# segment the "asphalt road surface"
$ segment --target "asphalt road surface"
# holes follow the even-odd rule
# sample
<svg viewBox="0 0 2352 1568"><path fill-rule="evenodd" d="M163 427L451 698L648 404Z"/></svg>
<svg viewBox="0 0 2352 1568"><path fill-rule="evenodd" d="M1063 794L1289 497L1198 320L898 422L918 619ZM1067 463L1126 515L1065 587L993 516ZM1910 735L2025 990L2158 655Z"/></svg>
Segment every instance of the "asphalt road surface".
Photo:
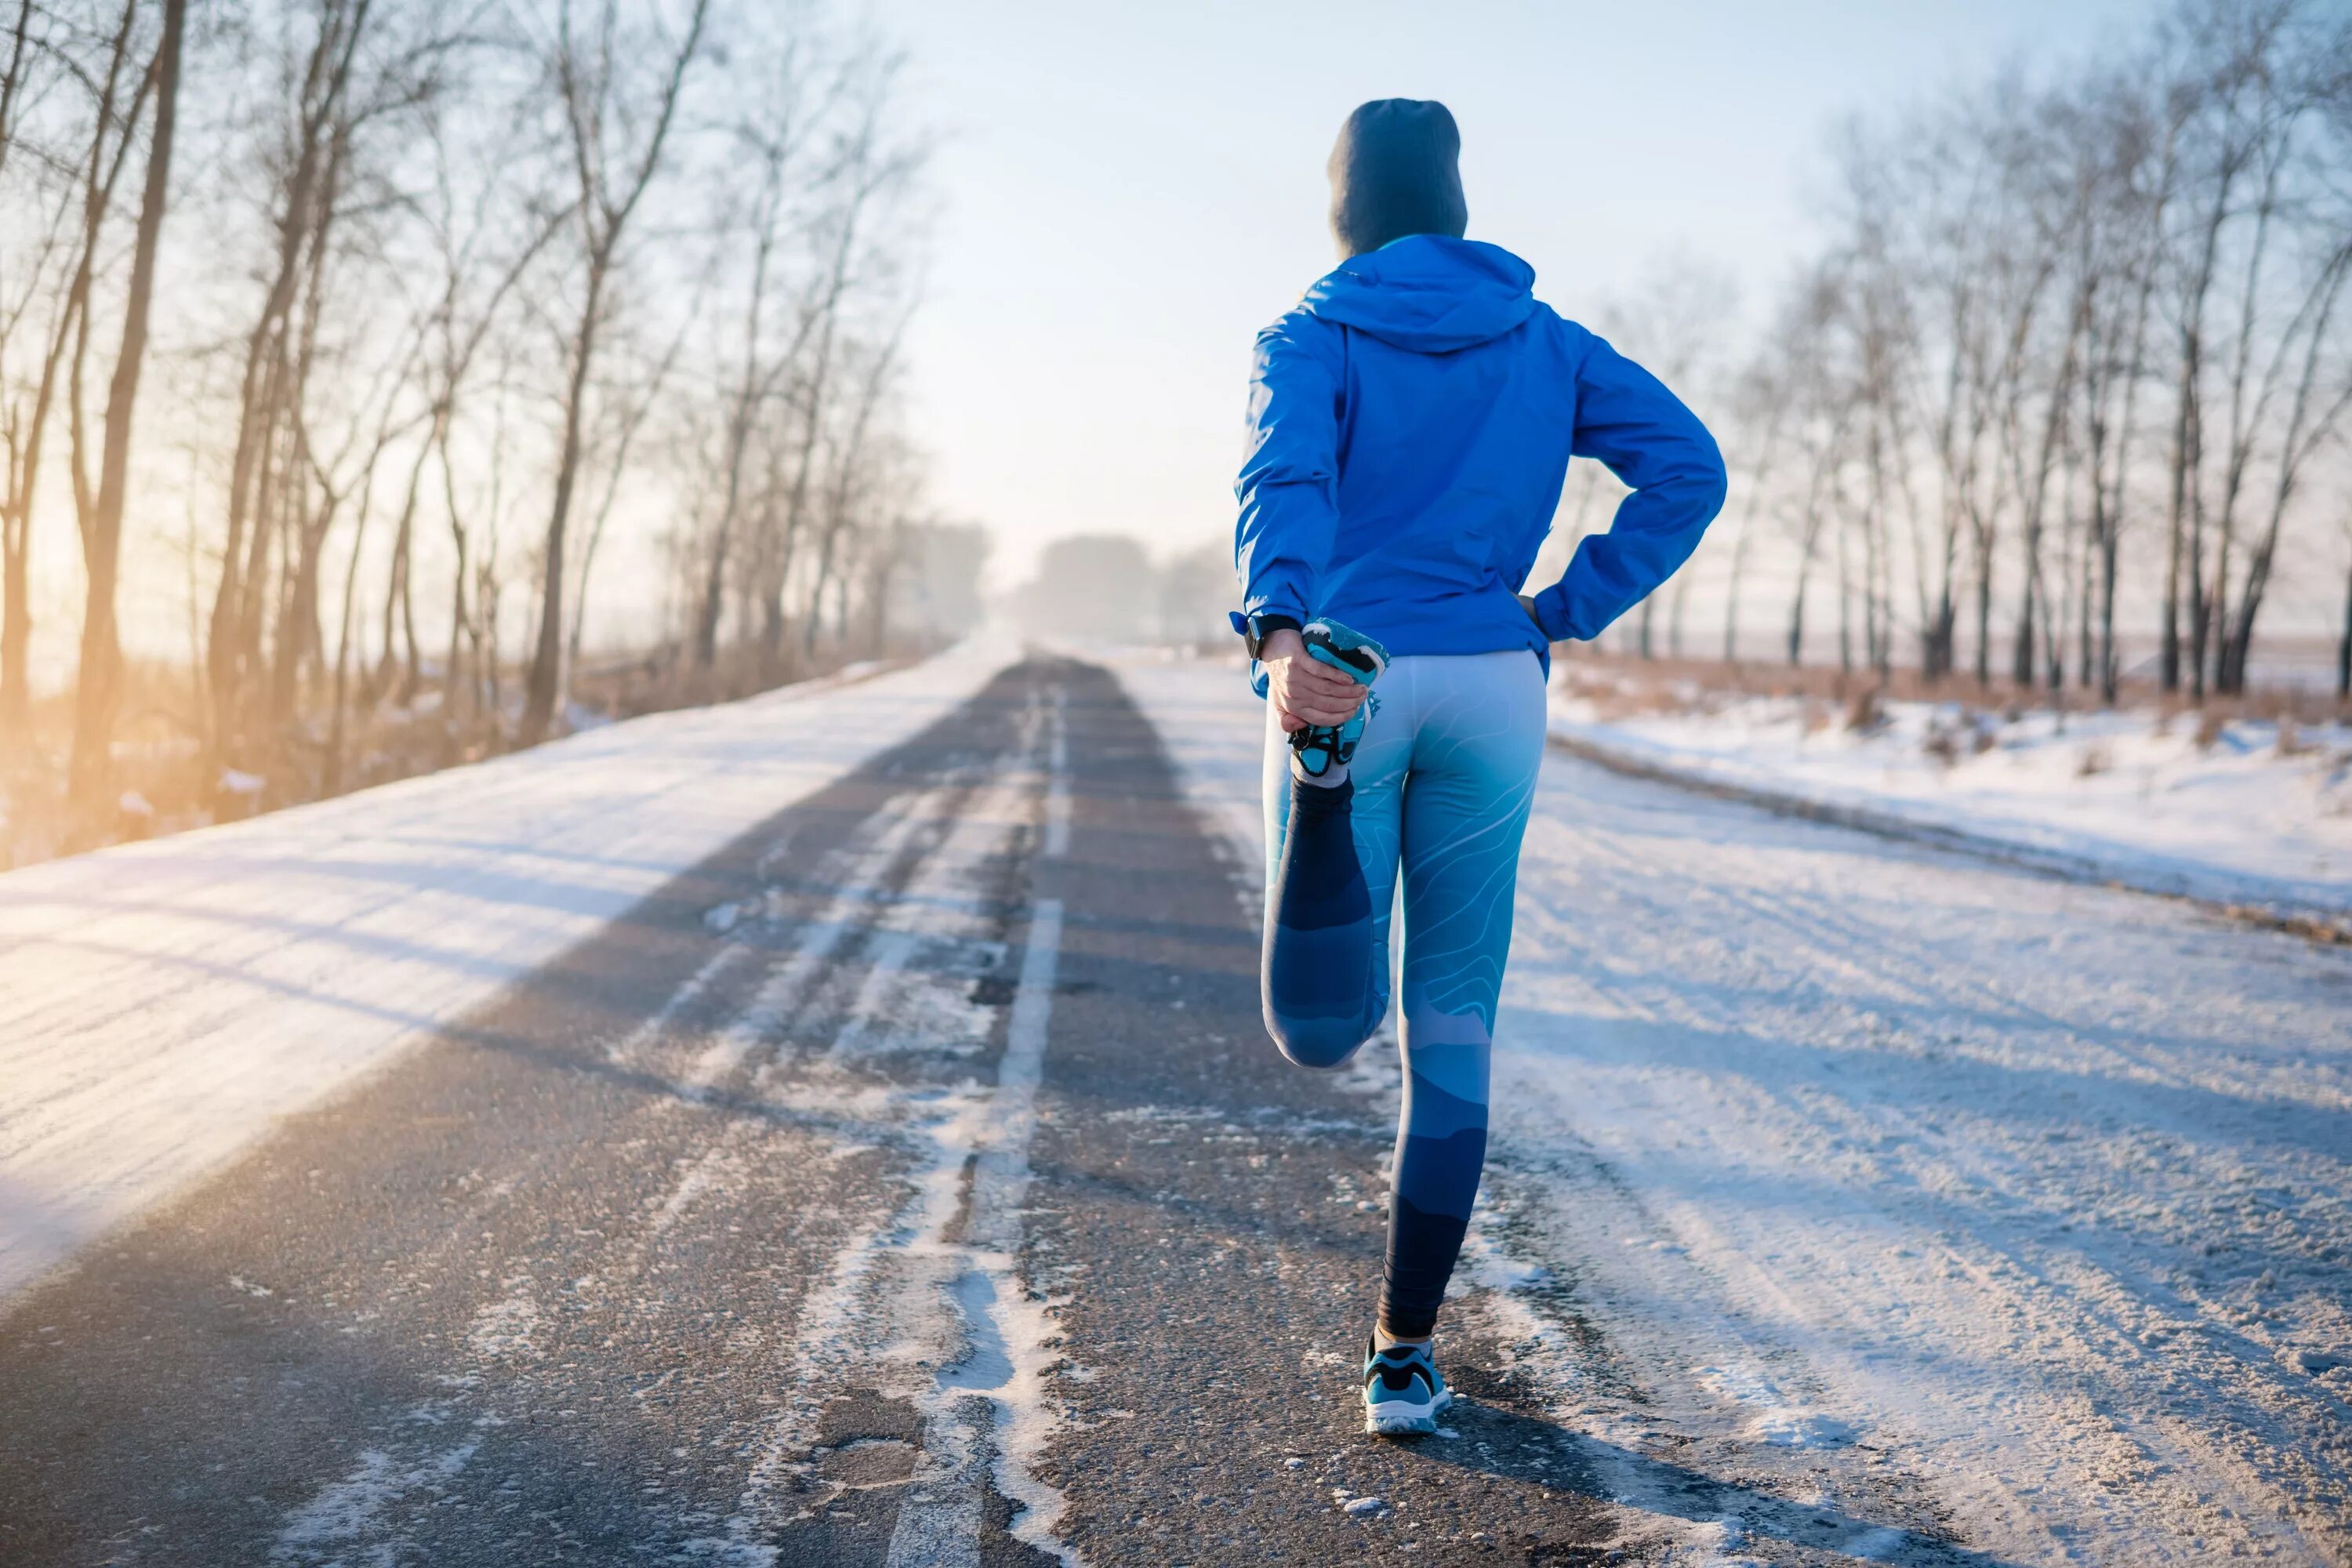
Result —
<svg viewBox="0 0 2352 1568"><path fill-rule="evenodd" d="M1287 1068L1258 1026L1251 867L1186 800L1159 734L1105 668L1034 657L919 737L755 831L459 1026L323 1107L290 1121L229 1169L0 1309L0 1564L194 1564L1326 1563L2004 1562L1966 1542L1936 1478L1893 1448L1790 1447L1742 1466L1704 1462L1698 1438L1569 1431L1503 1312L1461 1313L1445 1356L1465 1399L1440 1436L1408 1445L1364 1438L1353 1389L1379 1266L1390 1107L1357 1078ZM1566 1276L1517 1293L1622 1408L1648 1399ZM1510 1166L1496 1190L1542 1183L1550 1201L1623 1206L1603 1165Z"/></svg>

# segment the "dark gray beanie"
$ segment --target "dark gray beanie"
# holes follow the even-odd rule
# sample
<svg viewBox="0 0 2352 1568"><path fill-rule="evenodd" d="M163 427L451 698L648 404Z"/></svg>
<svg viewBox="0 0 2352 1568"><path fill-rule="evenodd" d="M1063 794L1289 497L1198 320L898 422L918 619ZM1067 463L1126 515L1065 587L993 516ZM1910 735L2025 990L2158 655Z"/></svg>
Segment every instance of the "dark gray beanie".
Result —
<svg viewBox="0 0 2352 1568"><path fill-rule="evenodd" d="M1411 234L1441 234L1461 238L1466 229L1466 207L1458 171L1459 132L1448 109L1437 101L1392 99L1366 102L1345 121L1327 166L1331 186L1330 226L1342 258L1366 253Z"/></svg>

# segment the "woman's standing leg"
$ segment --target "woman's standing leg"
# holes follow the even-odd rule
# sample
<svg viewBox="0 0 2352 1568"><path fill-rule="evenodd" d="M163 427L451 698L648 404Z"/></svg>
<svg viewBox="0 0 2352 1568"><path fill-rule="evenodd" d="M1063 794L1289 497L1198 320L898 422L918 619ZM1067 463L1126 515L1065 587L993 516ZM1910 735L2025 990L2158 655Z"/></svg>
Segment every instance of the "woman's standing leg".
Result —
<svg viewBox="0 0 2352 1568"><path fill-rule="evenodd" d="M1370 699L1366 727L1344 783L1328 784L1299 779L1293 768L1291 748L1269 705L1262 780L1268 858L1261 979L1265 1025L1287 1058L1307 1067L1341 1066L1378 1027L1388 1008L1390 987L1387 940L1398 855L1400 795L1412 740L1407 716L1387 699L1397 679L1392 669Z"/></svg>
<svg viewBox="0 0 2352 1568"><path fill-rule="evenodd" d="M1510 939L1517 861L1544 742L1544 694L1541 670L1532 653L1514 652L1418 660L1414 672L1417 721L1402 803L1401 847L1404 879L1401 1036L1405 1065L1403 1111L1398 1138L1380 1327L1388 1337L1426 1339L1460 1250L1481 1173L1486 1143L1489 1053L1500 986Z"/></svg>

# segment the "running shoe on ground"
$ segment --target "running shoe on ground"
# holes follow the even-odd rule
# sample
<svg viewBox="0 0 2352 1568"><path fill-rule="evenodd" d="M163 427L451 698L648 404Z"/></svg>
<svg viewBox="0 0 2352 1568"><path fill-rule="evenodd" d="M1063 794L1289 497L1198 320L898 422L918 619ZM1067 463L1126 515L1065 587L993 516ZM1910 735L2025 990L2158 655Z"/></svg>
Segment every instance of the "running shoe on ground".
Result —
<svg viewBox="0 0 2352 1568"><path fill-rule="evenodd" d="M1378 1436L1427 1435L1436 1432L1438 1415L1451 1403L1452 1394L1435 1368L1427 1345L1399 1344L1381 1351L1374 1341L1368 1343L1363 1388L1367 1433Z"/></svg>

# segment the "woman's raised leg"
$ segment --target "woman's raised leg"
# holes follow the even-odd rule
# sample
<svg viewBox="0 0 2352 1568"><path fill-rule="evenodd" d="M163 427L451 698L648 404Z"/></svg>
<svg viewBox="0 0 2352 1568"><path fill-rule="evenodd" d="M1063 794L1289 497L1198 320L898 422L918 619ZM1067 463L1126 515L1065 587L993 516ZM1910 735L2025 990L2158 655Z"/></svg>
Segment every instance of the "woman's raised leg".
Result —
<svg viewBox="0 0 2352 1568"><path fill-rule="evenodd" d="M1383 689L1377 691L1346 781L1332 785L1297 777L1287 740L1269 709L1264 774L1268 869L1261 974L1264 1017L1269 1034L1289 1059L1310 1068L1339 1067L1379 1026L1390 1001L1387 937L1397 859L1399 799L1412 734Z"/></svg>

